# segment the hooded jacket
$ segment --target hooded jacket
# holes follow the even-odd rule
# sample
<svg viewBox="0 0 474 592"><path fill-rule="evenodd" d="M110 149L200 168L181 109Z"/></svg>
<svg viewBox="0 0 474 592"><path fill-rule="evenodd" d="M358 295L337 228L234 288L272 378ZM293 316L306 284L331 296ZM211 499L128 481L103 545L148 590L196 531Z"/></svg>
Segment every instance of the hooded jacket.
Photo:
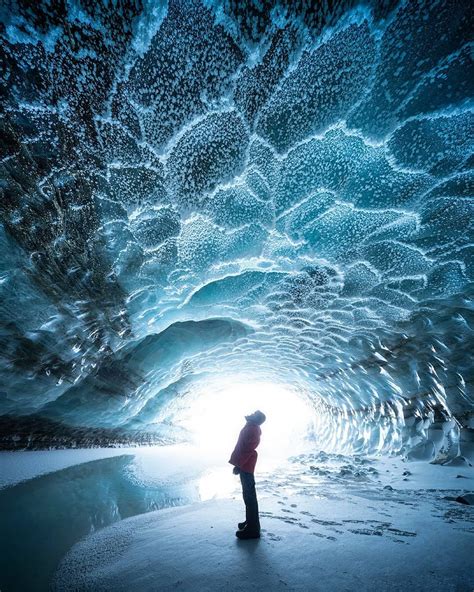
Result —
<svg viewBox="0 0 474 592"><path fill-rule="evenodd" d="M230 457L229 463L240 468L241 471L252 473L254 472L258 456L256 449L260 442L261 430L258 425L249 422L241 429L237 443Z"/></svg>

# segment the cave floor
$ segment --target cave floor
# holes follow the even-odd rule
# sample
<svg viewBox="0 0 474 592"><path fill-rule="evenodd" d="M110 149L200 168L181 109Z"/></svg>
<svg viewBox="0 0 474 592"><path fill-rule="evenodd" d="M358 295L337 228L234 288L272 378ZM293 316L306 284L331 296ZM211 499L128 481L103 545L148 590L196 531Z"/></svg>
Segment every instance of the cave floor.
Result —
<svg viewBox="0 0 474 592"><path fill-rule="evenodd" d="M237 522L243 519L243 510L238 488L226 496L140 515L114 524L84 539L76 545L61 563L54 581L53 590L164 591L172 590L197 591L239 590L366 591L472 591L474 587L472 560L474 553L474 508L454 501L454 497L472 490L473 469L468 466L445 467L423 463L405 463L396 458L372 459L321 454L297 456L281 470L257 475L262 531L261 540L239 541L234 534Z"/></svg>
<svg viewBox="0 0 474 592"><path fill-rule="evenodd" d="M198 448L179 447L70 450L0 453L0 589L4 592L41 592L52 589L73 591L218 591L223 590L380 591L473 592L474 507L454 501L458 495L472 495L474 488L474 468L461 460L448 467L422 462L406 462L397 457L373 458L306 452L279 464L259 460L256 476L263 536L258 541L238 541L234 533L244 514L238 480L225 460L208 459Z"/></svg>

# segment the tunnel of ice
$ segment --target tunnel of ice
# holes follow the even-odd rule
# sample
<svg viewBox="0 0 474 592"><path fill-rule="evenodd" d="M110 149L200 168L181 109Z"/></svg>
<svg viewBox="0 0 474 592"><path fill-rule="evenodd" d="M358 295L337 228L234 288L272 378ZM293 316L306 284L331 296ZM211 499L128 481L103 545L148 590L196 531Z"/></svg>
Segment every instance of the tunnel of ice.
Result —
<svg viewBox="0 0 474 592"><path fill-rule="evenodd" d="M17 1L2 10L2 168L0 288L0 430L3 447L98 444L115 441L173 441L187 436L179 426L179 411L209 384L235 377L242 381L279 384L304 398L315 409L318 444L359 451L401 451L426 459L472 454L473 427L472 360L474 318L472 314L473 115L472 14L468 2L325 2L304 10L295 3L125 0L121 3L68 0L61 3Z"/></svg>

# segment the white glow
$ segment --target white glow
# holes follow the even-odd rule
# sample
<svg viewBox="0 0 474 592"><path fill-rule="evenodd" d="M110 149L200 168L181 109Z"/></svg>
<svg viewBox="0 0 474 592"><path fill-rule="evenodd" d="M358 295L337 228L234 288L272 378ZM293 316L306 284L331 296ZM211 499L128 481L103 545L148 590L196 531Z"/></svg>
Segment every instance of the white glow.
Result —
<svg viewBox="0 0 474 592"><path fill-rule="evenodd" d="M190 404L185 413L180 418L180 424L193 434L194 442L202 451L204 455L213 457L225 466L235 445L240 431L245 424L245 416L259 409L266 414L267 420L262 426L262 437L258 451L259 457L257 471L269 470L275 463L300 452L305 448L304 438L314 418L313 409L291 390L276 384L242 382L224 385L208 384L205 392L200 392Z"/></svg>
<svg viewBox="0 0 474 592"><path fill-rule="evenodd" d="M197 483L200 500L204 501L215 498L231 497L240 492L240 482L239 478L232 474L228 467L220 468L206 471Z"/></svg>

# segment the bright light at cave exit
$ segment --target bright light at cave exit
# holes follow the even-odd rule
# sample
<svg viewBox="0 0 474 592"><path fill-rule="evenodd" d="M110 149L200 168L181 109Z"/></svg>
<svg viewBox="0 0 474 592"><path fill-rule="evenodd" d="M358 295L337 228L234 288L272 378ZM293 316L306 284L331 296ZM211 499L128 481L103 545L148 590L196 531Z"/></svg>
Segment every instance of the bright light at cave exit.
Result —
<svg viewBox="0 0 474 592"><path fill-rule="evenodd" d="M314 409L292 390L281 385L264 382L230 382L226 384L208 384L195 398L180 419L180 424L193 434L193 443L199 450L199 458L206 457L214 466L205 472L199 481L198 486L201 499L205 500L215 497L226 497L236 492L240 485L238 477L232 475L232 468L228 461L241 429L246 423L245 416L259 409L265 413L267 418L262 427L262 438L257 450L258 456L256 475L271 471L286 461L289 456L298 454L309 448L311 444L307 437L313 431L315 415Z"/></svg>
<svg viewBox="0 0 474 592"><path fill-rule="evenodd" d="M226 463L235 445L240 431L245 424L245 416L259 409L265 413L267 419L261 427L262 431L261 443L258 448L259 457L258 462L260 470L265 470L269 461L281 460L299 452L305 448L305 439L313 424L315 410L292 390L281 385L262 382L243 382L218 386L211 385L194 400L181 424L193 434L194 443L213 456L225 456Z"/></svg>

